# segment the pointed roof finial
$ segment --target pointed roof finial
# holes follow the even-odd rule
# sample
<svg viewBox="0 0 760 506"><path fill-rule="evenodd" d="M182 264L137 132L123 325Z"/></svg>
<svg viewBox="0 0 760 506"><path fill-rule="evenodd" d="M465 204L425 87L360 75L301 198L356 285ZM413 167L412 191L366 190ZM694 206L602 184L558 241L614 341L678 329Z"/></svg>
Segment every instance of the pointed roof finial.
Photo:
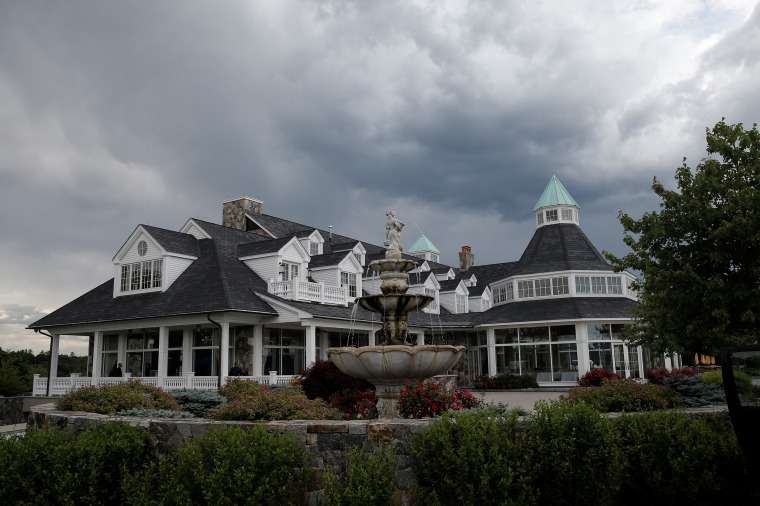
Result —
<svg viewBox="0 0 760 506"><path fill-rule="evenodd" d="M554 174L553 174L543 193L537 202L532 211L547 207L564 205L576 207L580 209L580 207Z"/></svg>

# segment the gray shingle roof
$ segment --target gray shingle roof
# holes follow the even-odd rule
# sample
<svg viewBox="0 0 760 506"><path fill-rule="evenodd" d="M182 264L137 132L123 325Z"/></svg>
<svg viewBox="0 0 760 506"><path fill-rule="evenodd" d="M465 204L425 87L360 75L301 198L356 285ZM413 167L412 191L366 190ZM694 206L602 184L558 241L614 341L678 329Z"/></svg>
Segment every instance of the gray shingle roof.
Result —
<svg viewBox="0 0 760 506"><path fill-rule="evenodd" d="M554 224L538 228L510 275L523 275L574 269L579 270L592 270L611 271L612 269L577 225L571 224Z"/></svg>
<svg viewBox="0 0 760 506"><path fill-rule="evenodd" d="M595 318L605 319L616 318L630 318L629 309L637 303L633 300L623 297L563 297L515 302L496 306L485 312L477 314L474 319L474 324L483 325L500 323L511 324L546 321L590 319Z"/></svg>
<svg viewBox="0 0 760 506"><path fill-rule="evenodd" d="M160 245L166 252L175 253L191 256L198 256L198 246L197 239L191 235L179 232L159 228L147 225L141 225Z"/></svg>

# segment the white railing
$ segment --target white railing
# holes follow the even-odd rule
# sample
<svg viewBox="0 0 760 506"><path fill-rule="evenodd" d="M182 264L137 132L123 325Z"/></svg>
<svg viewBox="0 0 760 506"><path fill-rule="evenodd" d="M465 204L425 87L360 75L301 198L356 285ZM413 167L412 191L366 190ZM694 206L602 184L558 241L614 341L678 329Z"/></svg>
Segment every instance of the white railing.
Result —
<svg viewBox="0 0 760 506"><path fill-rule="evenodd" d="M328 285L321 283L314 283L295 279L288 281L277 281L271 280L269 283L269 293L287 299L301 301L317 302L321 303L348 306L347 290L345 287Z"/></svg>
<svg viewBox="0 0 760 506"><path fill-rule="evenodd" d="M140 377L136 378L124 377L103 377L99 378L83 377L74 377L54 378L51 387L50 396L61 396L72 390L87 386L96 386L113 385L125 382L131 379L136 379L145 384L149 384L169 391L187 389L218 390L218 376L196 376L191 372L187 376L175 377ZM271 385L289 385L297 376L291 375L278 375L274 372L264 376L243 376L225 377L226 382L234 380L251 381ZM33 396L47 396L47 389L48 379L35 374L33 382Z"/></svg>

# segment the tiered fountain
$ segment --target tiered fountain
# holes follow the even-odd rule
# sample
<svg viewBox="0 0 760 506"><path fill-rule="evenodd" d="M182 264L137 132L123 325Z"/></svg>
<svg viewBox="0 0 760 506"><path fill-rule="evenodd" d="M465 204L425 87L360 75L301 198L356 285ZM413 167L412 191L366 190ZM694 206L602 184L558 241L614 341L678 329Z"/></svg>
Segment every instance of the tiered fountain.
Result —
<svg viewBox="0 0 760 506"><path fill-rule="evenodd" d="M359 304L367 310L381 314L383 328L376 336L376 346L328 348L328 356L340 370L351 376L368 380L376 386L376 393L379 399L377 406L380 418L399 418L397 404L400 392L404 389L406 380L415 379L426 379L445 372L457 363L465 350L465 346L431 345L411 345L408 341L408 312L425 308L434 298L426 295L408 294L408 273L419 265L415 261L402 258L403 247L400 242L400 233L404 224L397 220L393 211L387 211L388 221L386 225L385 258L371 262L369 268L380 274L382 294L365 296L357 299Z"/></svg>

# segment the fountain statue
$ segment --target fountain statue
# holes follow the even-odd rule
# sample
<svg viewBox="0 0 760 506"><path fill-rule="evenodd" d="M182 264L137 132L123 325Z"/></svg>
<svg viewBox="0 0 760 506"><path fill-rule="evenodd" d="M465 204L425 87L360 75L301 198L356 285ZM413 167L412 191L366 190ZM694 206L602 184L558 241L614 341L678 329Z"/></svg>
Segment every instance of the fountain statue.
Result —
<svg viewBox="0 0 760 506"><path fill-rule="evenodd" d="M340 370L351 376L365 379L374 384L378 398L377 408L380 418L399 418L397 404L400 392L404 389L406 380L425 379L444 373L457 363L465 350L465 346L431 345L413 345L408 342L408 315L410 311L421 310L432 302L434 297L418 294L408 294L408 273L417 267L417 261L402 258L403 247L400 241L400 233L404 225L395 215L395 211L387 211L386 244L387 250L384 259L371 262L369 267L381 277L381 294L360 297L356 300L364 309L381 314L383 328L376 334L376 346L331 348L327 350L328 356Z"/></svg>

